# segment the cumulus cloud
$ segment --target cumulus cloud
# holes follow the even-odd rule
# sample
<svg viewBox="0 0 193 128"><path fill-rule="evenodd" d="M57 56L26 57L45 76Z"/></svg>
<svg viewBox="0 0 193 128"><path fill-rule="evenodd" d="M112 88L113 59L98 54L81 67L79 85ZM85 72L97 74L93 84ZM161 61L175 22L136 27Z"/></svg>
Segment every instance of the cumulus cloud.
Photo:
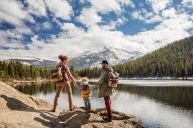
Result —
<svg viewBox="0 0 193 128"><path fill-rule="evenodd" d="M46 21L46 22L43 23L42 26L43 29L51 29L52 28L52 24L51 23Z"/></svg>
<svg viewBox="0 0 193 128"><path fill-rule="evenodd" d="M175 9L174 8L170 8L170 9L165 10L162 12L162 16L166 18L172 18L177 16L177 14L175 13L177 13Z"/></svg>
<svg viewBox="0 0 193 128"><path fill-rule="evenodd" d="M151 11L141 5L141 10L137 9L135 3L130 0L105 0L101 1L95 0L82 0L81 4L89 3L90 5L79 10L79 14L75 16L71 4L66 0L39 0L37 3L32 0L27 0L24 2L28 5L25 7L21 2L13 0L5 0L7 1L0 0L0 23L7 22L14 25L16 28L5 30L0 30L0 55L19 56L27 55L30 56L36 56L42 58L51 59L56 58L57 55L62 53L70 56L74 56L82 52L106 46L110 46L124 49L132 51L149 52L165 45L175 40L181 39L190 35L189 31L192 31L193 27L193 17L185 11L179 11L179 9L171 6L172 1L168 0L158 1L160 0L146 0L151 8ZM139 31L132 35L129 34L117 29L117 27L125 24L131 21L143 21L143 24L147 24L158 23L150 29L144 30L143 32ZM34 33L33 30L24 22L31 22L35 27L36 20L33 16L46 18L41 23L37 23L42 29L52 31L54 31L55 23L60 27L58 33L52 35L51 38L45 39L39 37L38 33ZM107 15L113 12L117 17L105 23L104 18L101 14ZM30 35L31 42L27 43L23 41L25 36L26 35ZM182 3L184 8L188 0L184 0ZM132 9L131 13L126 11L125 7ZM11 8L14 10L8 9L6 8ZM66 20L63 22L60 20ZM39 28L38 31L42 31ZM81 26L83 23L84 27Z"/></svg>
<svg viewBox="0 0 193 128"><path fill-rule="evenodd" d="M46 0L45 2L49 9L54 15L55 16L59 18L61 18L65 20L70 20L72 15L73 15L72 7L67 0Z"/></svg>
<svg viewBox="0 0 193 128"><path fill-rule="evenodd" d="M47 16L46 12L46 8L45 4L43 0L27 0L24 2L28 4L28 11L32 14L39 16Z"/></svg>
<svg viewBox="0 0 193 128"><path fill-rule="evenodd" d="M182 3L185 7L192 8L193 8L193 1L191 0L183 0Z"/></svg>
<svg viewBox="0 0 193 128"><path fill-rule="evenodd" d="M21 4L21 2L13 0L9 0L3 1L5 0L0 0L0 22L8 22L10 23L18 26L18 25L22 26L23 24L23 20L30 21L30 22L34 22L34 20L32 16L28 14L28 13L25 9L23 4Z"/></svg>
<svg viewBox="0 0 193 128"><path fill-rule="evenodd" d="M91 7L87 8L82 10L81 14L78 18L79 21L84 24L88 27L94 25L95 25L100 22L101 22L101 16L99 16L99 12L101 14L106 14L110 12L113 12L119 15L120 14L124 11L123 7L126 6L131 7L135 7L135 4L130 0L105 0L101 1L95 0L90 0L88 1L91 5ZM117 22L117 24L123 19L119 19L116 21L114 21L114 23ZM111 26L113 26L112 23L111 21Z"/></svg>
<svg viewBox="0 0 193 128"><path fill-rule="evenodd" d="M152 13L153 12L148 12L147 10L143 9L140 11L136 11L132 12L131 16L135 19L142 21L146 23L154 23L162 21L163 19L160 15Z"/></svg>
<svg viewBox="0 0 193 128"><path fill-rule="evenodd" d="M95 10L92 8L87 8L89 9L84 9L81 13L81 14L78 18L79 21L84 24L88 27L96 24L100 22L101 20L101 18L96 11L97 10Z"/></svg>
<svg viewBox="0 0 193 128"><path fill-rule="evenodd" d="M168 7L172 1L173 0L146 0L150 5L151 3L151 6L154 12L158 14L158 13Z"/></svg>

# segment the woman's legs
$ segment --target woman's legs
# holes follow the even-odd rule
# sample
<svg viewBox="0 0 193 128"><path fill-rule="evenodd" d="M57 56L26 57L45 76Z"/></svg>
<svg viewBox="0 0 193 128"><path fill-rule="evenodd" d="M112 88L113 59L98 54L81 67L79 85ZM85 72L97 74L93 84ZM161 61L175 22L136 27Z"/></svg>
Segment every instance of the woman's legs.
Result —
<svg viewBox="0 0 193 128"><path fill-rule="evenodd" d="M57 107L58 103L58 99L62 90L62 86L59 82L56 86L56 94L54 100L53 111L54 109L54 112Z"/></svg>
<svg viewBox="0 0 193 128"><path fill-rule="evenodd" d="M67 92L68 96L69 107L71 111L72 108L73 110L73 106L72 95L72 91L71 86L69 81L66 81L65 84L65 88Z"/></svg>
<svg viewBox="0 0 193 128"><path fill-rule="evenodd" d="M107 111L107 115L109 119L112 119L112 111L111 100L110 96L105 96L104 98Z"/></svg>

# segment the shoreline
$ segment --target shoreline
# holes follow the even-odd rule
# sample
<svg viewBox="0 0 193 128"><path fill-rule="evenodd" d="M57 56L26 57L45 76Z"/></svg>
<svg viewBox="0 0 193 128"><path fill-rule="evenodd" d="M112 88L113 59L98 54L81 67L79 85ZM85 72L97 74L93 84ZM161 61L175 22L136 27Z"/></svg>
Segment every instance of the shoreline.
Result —
<svg viewBox="0 0 193 128"><path fill-rule="evenodd" d="M131 77L133 78L129 77L128 78L126 77L120 77L119 80L172 80L170 81L175 80L173 81L177 80L188 81L193 81L193 77L186 77L186 79L182 77L175 77L177 78L169 77ZM90 78L90 79L95 81L99 79L100 78Z"/></svg>
<svg viewBox="0 0 193 128"><path fill-rule="evenodd" d="M15 88L15 87L22 86L31 86L35 84L37 85L38 84L47 83L51 82L50 79L38 79L34 80L36 79L32 80L20 80L12 79L14 80L2 81L3 82L4 82L9 85Z"/></svg>
<svg viewBox="0 0 193 128"><path fill-rule="evenodd" d="M22 93L5 83L1 82L0 83L0 104L1 102L0 111L0 127L15 128L13 127L26 128L54 128L77 127L86 128L95 126L95 128L108 127L112 127L112 124L117 128L128 127L133 127L142 128L144 127L140 120L140 119L133 115L121 113L121 112L113 110L113 118L112 123L107 122L104 122L102 118L106 113L106 109L102 108L98 108L89 113L82 107L81 106L77 108L73 111L65 110L64 111L58 110L54 113L50 111L52 109L52 105L50 104L46 101L40 99L34 96L28 95Z"/></svg>
<svg viewBox="0 0 193 128"><path fill-rule="evenodd" d="M149 79L151 80L145 79L119 79L119 85L126 85L130 86L143 87L193 87L193 81L191 80L167 80L169 79L165 80L161 79L162 80L154 79ZM97 79L91 79L90 81L91 83L95 83L99 80Z"/></svg>

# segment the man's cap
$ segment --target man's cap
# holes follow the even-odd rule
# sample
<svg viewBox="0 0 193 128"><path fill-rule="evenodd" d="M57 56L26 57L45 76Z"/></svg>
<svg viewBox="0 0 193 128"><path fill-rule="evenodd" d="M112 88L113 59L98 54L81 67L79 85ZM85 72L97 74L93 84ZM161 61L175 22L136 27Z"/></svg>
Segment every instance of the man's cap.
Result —
<svg viewBox="0 0 193 128"><path fill-rule="evenodd" d="M101 60L103 61L99 64L107 64L108 66L108 61L106 60Z"/></svg>

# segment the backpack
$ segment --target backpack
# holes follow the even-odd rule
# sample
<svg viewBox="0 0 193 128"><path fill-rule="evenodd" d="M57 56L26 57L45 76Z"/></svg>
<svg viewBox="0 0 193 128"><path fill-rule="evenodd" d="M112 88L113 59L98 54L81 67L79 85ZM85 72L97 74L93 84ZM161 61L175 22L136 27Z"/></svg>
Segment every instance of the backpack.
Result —
<svg viewBox="0 0 193 128"><path fill-rule="evenodd" d="M59 82L63 80L62 67L63 66L58 65L53 69L51 71L51 80L54 84L55 83Z"/></svg>
<svg viewBox="0 0 193 128"><path fill-rule="evenodd" d="M108 73L108 86L112 88L116 88L118 84L118 78L119 74L116 72L112 71Z"/></svg>

